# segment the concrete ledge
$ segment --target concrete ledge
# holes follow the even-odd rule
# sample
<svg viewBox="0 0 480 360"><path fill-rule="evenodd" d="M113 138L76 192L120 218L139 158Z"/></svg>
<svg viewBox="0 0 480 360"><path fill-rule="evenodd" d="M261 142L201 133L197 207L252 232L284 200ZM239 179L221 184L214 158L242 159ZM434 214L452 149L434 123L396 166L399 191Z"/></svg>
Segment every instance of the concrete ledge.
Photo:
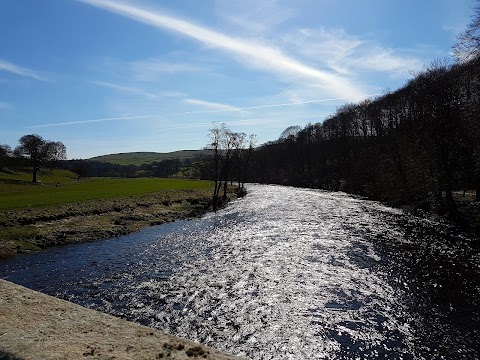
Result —
<svg viewBox="0 0 480 360"><path fill-rule="evenodd" d="M0 279L0 359L139 359L215 359L222 360L239 358L193 342L166 334L157 330L142 326L62 300L46 295Z"/></svg>

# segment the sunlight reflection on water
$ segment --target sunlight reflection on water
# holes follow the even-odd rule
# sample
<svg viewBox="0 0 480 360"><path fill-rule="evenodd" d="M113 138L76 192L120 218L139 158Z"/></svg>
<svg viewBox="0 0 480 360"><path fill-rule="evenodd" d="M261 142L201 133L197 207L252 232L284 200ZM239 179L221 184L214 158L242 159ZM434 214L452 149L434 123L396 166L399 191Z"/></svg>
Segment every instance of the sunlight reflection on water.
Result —
<svg viewBox="0 0 480 360"><path fill-rule="evenodd" d="M41 254L20 257L0 265L0 274L7 279L106 312L253 359L320 359L343 358L423 358L425 354L434 355L435 350L426 343L421 351L418 344L425 315L417 312L408 301L409 285L402 280L375 239L387 238L400 244L409 242L402 229L392 224L392 219L406 216L400 211L344 194L276 186L250 185L247 197L232 203L224 210L207 215L202 219L156 227L117 239L54 249Z"/></svg>

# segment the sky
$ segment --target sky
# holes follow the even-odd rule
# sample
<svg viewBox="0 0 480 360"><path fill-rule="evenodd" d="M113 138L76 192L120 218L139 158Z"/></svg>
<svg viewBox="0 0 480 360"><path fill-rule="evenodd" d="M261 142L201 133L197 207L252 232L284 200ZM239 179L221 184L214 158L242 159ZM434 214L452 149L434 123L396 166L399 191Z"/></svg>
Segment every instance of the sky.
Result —
<svg viewBox="0 0 480 360"><path fill-rule="evenodd" d="M226 123L231 130L256 135L259 144L275 140L288 126L322 122L344 104L375 97L403 86L417 73L434 60L449 57L456 35L465 29L472 13L473 0L136 0L0 0L0 143L16 147L21 136L38 133L46 140L64 142L68 158L86 158L111 153L141 151L167 152L185 149L200 149L207 145L209 131L215 124Z"/></svg>

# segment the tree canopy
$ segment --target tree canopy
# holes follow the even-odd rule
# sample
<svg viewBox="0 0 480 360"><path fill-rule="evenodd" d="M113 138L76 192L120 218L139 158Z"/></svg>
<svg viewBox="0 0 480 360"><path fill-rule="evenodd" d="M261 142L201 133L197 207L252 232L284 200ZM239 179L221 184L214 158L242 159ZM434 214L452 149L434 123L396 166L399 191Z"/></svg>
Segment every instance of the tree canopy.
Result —
<svg viewBox="0 0 480 360"><path fill-rule="evenodd" d="M471 60L480 56L480 0L476 0L478 1L474 7L474 13L472 16L471 21L468 25L465 31L464 31L457 36L457 40L453 47L453 51L455 56L461 61L466 61Z"/></svg>
<svg viewBox="0 0 480 360"><path fill-rule="evenodd" d="M45 140L40 135L34 134L22 136L19 140L19 144L16 148L14 152L15 155L29 158L33 167L32 180L33 184L37 182L37 173L40 168L41 163L49 161L66 160L66 148L62 142L56 142Z"/></svg>

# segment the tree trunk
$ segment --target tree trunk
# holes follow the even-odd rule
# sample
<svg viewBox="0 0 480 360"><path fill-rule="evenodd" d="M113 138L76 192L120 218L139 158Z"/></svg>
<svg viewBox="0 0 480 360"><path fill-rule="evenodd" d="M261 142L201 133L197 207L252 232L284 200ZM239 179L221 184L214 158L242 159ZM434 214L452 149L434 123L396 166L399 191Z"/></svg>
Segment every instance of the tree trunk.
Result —
<svg viewBox="0 0 480 360"><path fill-rule="evenodd" d="M214 192L212 202L213 208L215 212L217 210L218 202L218 192L220 187L219 180L218 171L219 163L218 144L217 146L215 142L214 153Z"/></svg>
<svg viewBox="0 0 480 360"><path fill-rule="evenodd" d="M445 197L448 216L451 219L455 219L457 216L458 210L456 204L454 200L451 186L448 184L446 188L446 197Z"/></svg>
<svg viewBox="0 0 480 360"><path fill-rule="evenodd" d="M438 178L437 181L435 185L435 192L436 212L440 215L444 215L446 212L446 204L443 197L443 193L442 189L441 182Z"/></svg>
<svg viewBox="0 0 480 360"><path fill-rule="evenodd" d="M480 201L480 170L477 171L476 180L476 196L475 201Z"/></svg>
<svg viewBox="0 0 480 360"><path fill-rule="evenodd" d="M38 163L35 159L33 162L33 170L32 183L34 183L34 185L37 181L37 173L39 166L38 167Z"/></svg>
<svg viewBox="0 0 480 360"><path fill-rule="evenodd" d="M223 187L224 192L223 193L223 199L226 200L227 198L228 179L228 165L227 163L225 171L225 175Z"/></svg>
<svg viewBox="0 0 480 360"><path fill-rule="evenodd" d="M241 176L241 186L240 186L242 190L244 189L244 185L246 181L248 166L251 154L253 150L251 146L248 151L244 166L242 170L243 174Z"/></svg>

